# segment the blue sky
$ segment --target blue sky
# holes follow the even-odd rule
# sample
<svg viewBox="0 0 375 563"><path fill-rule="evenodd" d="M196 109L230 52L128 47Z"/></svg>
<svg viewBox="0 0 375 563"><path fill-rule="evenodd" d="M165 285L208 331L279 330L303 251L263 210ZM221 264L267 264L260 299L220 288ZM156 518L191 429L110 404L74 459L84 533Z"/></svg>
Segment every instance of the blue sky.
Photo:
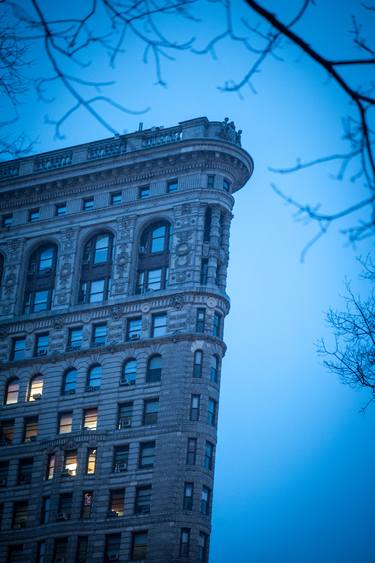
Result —
<svg viewBox="0 0 375 563"><path fill-rule="evenodd" d="M167 87L156 86L153 66L142 64L142 45L130 36L125 55L118 62L112 94L125 106L136 109L151 107L142 117L103 109L121 133L135 131L142 120L145 128L157 125L171 126L182 120L204 115L216 121L228 116L243 130L243 146L252 156L256 165L252 179L237 195L232 226L228 291L233 305L224 329L228 348L223 367L210 563L329 563L369 563L375 560L373 533L375 490L373 473L375 453L374 427L375 407L364 416L357 414L368 396L342 385L324 369L316 352L316 340L329 334L324 318L329 307L340 307L345 275L353 280L353 286L364 293L366 286L356 280L359 272L356 256L369 253L368 242L353 249L335 227L309 251L304 263L300 263L300 252L316 231L316 226L293 222L290 209L269 188L272 180L285 191L309 203L323 202L329 212L357 199L363 188L350 182L338 182L329 178L334 169L322 166L303 173L279 177L268 171L269 166L289 166L298 156L308 159L343 149L341 118L348 110L346 99L318 68L289 45L282 51L286 62L268 61L254 81L258 94L245 89L242 97L220 91L217 87L229 79L241 77L249 64L248 54L228 40L217 48L218 60L185 52L176 53L176 60L162 62ZM53 140L53 128L43 123L44 115L59 116L70 103L64 90L55 86L56 101L47 107L30 94L22 107L18 127L39 140L37 152L105 137L109 134L81 110L66 123L64 141ZM357 1L316 2L298 29L316 46L333 54L352 54L346 33L351 24L351 14L358 11ZM168 21L167 32L180 38L196 34L198 45L221 28L220 5L201 1L198 7L202 20L199 24ZM94 70L103 78L110 75L104 54L95 53ZM267 2L270 7L289 18L297 2ZM45 73L45 60L35 53L32 74ZM251 14L242 2L236 2L236 18ZM73 3L64 4L69 10Z"/></svg>

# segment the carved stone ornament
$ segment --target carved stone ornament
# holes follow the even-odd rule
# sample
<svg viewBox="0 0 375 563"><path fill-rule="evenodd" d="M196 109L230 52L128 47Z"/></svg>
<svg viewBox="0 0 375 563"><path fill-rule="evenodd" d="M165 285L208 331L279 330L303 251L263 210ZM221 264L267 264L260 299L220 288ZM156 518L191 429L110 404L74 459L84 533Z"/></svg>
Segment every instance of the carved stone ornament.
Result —
<svg viewBox="0 0 375 563"><path fill-rule="evenodd" d="M151 309L151 304L149 303L143 303L141 306L141 311L144 313L148 313Z"/></svg>
<svg viewBox="0 0 375 563"><path fill-rule="evenodd" d="M186 256L190 251L190 245L186 242L181 242L181 243L177 245L176 250L177 255L180 256Z"/></svg>
<svg viewBox="0 0 375 563"><path fill-rule="evenodd" d="M7 295L11 294L15 285L16 281L16 277L14 274L10 274L5 280L4 287L5 285L5 294Z"/></svg>
<svg viewBox="0 0 375 563"><path fill-rule="evenodd" d="M0 326L0 339L3 339L7 337L9 333L9 326L7 325L2 325L4 326Z"/></svg>
<svg viewBox="0 0 375 563"><path fill-rule="evenodd" d="M172 306L177 310L181 310L182 309L184 305L184 301L183 296L179 295L174 295L171 301Z"/></svg>
<svg viewBox="0 0 375 563"><path fill-rule="evenodd" d="M114 320L118 320L122 317L123 313L123 309L121 306L117 306L113 308L111 312L111 316Z"/></svg>
<svg viewBox="0 0 375 563"><path fill-rule="evenodd" d="M209 297L207 300L207 307L212 308L216 308L217 304L217 299L216 299L213 297Z"/></svg>
<svg viewBox="0 0 375 563"><path fill-rule="evenodd" d="M54 318L53 326L55 330L56 329L58 330L63 328L64 324L64 318L61 316Z"/></svg>

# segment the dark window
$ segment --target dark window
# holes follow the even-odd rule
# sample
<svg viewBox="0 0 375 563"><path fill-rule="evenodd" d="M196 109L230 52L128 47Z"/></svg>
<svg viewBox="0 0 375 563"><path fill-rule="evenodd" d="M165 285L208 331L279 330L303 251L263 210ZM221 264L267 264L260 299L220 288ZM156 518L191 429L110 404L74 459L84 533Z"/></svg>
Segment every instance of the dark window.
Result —
<svg viewBox="0 0 375 563"><path fill-rule="evenodd" d="M155 441L140 443L139 460L139 468L144 469L148 469L154 467L155 451Z"/></svg>
<svg viewBox="0 0 375 563"><path fill-rule="evenodd" d="M68 344L68 349L80 349L82 344L83 333L83 329L80 325L80 327L73 327L69 329Z"/></svg>
<svg viewBox="0 0 375 563"><path fill-rule="evenodd" d="M84 198L82 204L82 209L86 211L90 210L94 208L94 198L92 197L88 197L90 198Z"/></svg>
<svg viewBox="0 0 375 563"><path fill-rule="evenodd" d="M151 336L153 337L157 337L165 335L167 332L167 314L165 313L158 313L160 314L156 314L152 315L152 323Z"/></svg>
<svg viewBox="0 0 375 563"><path fill-rule="evenodd" d="M132 423L133 409L133 402L129 402L125 403L119 404L118 409L118 417L117 428L120 429L125 429L131 427Z"/></svg>
<svg viewBox="0 0 375 563"><path fill-rule="evenodd" d="M159 399L148 399L144 401L143 420L143 425L152 425L157 424L159 404Z"/></svg>
<svg viewBox="0 0 375 563"><path fill-rule="evenodd" d="M37 563L45 563L47 562L46 555L46 550L47 552L46 545L46 541L44 540L42 540L38 542L37 547Z"/></svg>
<svg viewBox="0 0 375 563"><path fill-rule="evenodd" d="M92 366L91 366L88 372L87 381L87 391L95 391L100 389L101 385L102 372L102 368L101 365L97 364Z"/></svg>
<svg viewBox="0 0 375 563"><path fill-rule="evenodd" d="M0 487L5 487L7 484L8 477L9 461L1 461L0 464Z"/></svg>
<svg viewBox="0 0 375 563"><path fill-rule="evenodd" d="M208 536L205 532L200 532L198 537L198 541L197 545L198 549L197 556L199 562L202 563L207 563L208 559Z"/></svg>
<svg viewBox="0 0 375 563"><path fill-rule="evenodd" d="M48 454L47 461L46 475L46 479L49 480L53 479L55 470L56 462L56 454L54 453L50 453L52 454Z"/></svg>
<svg viewBox="0 0 375 563"><path fill-rule="evenodd" d="M72 427L73 413L72 411L67 411L69 412L65 412L59 413L58 418L58 434L64 434L69 433L72 431Z"/></svg>
<svg viewBox="0 0 375 563"><path fill-rule="evenodd" d="M203 308L198 308L197 310L196 323L196 332L204 332L205 330L205 318L206 310Z"/></svg>
<svg viewBox="0 0 375 563"><path fill-rule="evenodd" d="M28 513L28 501L16 501L13 506L13 515L12 528L16 529L23 528L27 527Z"/></svg>
<svg viewBox="0 0 375 563"><path fill-rule="evenodd" d="M150 226L143 231L140 242L138 261L138 268L136 284L136 293L146 293L152 291L163 289L166 287L168 278L170 235L171 228L170 224L166 222L160 222Z"/></svg>
<svg viewBox="0 0 375 563"><path fill-rule="evenodd" d="M72 509L73 495L70 491L69 493L63 493L59 495L59 500L58 509L56 517L56 521L65 521L71 518Z"/></svg>
<svg viewBox="0 0 375 563"><path fill-rule="evenodd" d="M93 324L91 345L94 346L106 345L107 331L107 325L106 323L103 323L94 325Z"/></svg>
<svg viewBox="0 0 375 563"><path fill-rule="evenodd" d="M23 442L31 442L36 440L37 439L38 429L38 416L32 416L30 417L25 417L24 421Z"/></svg>
<svg viewBox="0 0 375 563"><path fill-rule="evenodd" d="M231 186L231 182L230 184L229 180L225 179L223 181L223 187L225 191L230 192Z"/></svg>
<svg viewBox="0 0 375 563"><path fill-rule="evenodd" d="M183 507L184 510L189 510L190 512L193 508L193 502L194 484L191 482L185 482L184 485Z"/></svg>
<svg viewBox="0 0 375 563"><path fill-rule="evenodd" d="M23 545L21 544L16 544L8 546L8 548L7 563L24 563L25 561L23 553Z"/></svg>
<svg viewBox="0 0 375 563"><path fill-rule="evenodd" d="M204 234L203 239L205 243L209 243L210 241L211 226L212 218L212 211L210 207L207 207L205 214L204 225Z"/></svg>
<svg viewBox="0 0 375 563"><path fill-rule="evenodd" d="M187 445L187 449L186 464L189 465L195 465L196 461L197 438L188 438Z"/></svg>
<svg viewBox="0 0 375 563"><path fill-rule="evenodd" d="M215 178L215 176L213 175L208 175L207 178L207 187L210 188L214 188Z"/></svg>
<svg viewBox="0 0 375 563"><path fill-rule="evenodd" d="M50 519L51 504L49 495L45 497L42 497L41 517L40 521L42 525L45 524L49 523Z"/></svg>
<svg viewBox="0 0 375 563"><path fill-rule="evenodd" d="M81 516L82 519L88 519L90 518L92 513L93 495L93 491L84 491L82 494Z"/></svg>
<svg viewBox="0 0 375 563"><path fill-rule="evenodd" d="M11 420L2 420L0 424L0 444L5 445L7 445L12 444L14 437L14 419L9 419Z"/></svg>
<svg viewBox="0 0 375 563"><path fill-rule="evenodd" d="M88 536L78 536L77 540L76 559L76 563L85 563L87 562L88 552Z"/></svg>
<svg viewBox="0 0 375 563"><path fill-rule="evenodd" d="M66 202L62 203L60 203L55 205L55 216L61 216L66 214L67 210Z"/></svg>
<svg viewBox="0 0 375 563"><path fill-rule="evenodd" d="M152 485L143 485L141 486L137 486L136 489L135 499L134 512L136 514L146 514L150 513L151 503Z"/></svg>
<svg viewBox="0 0 375 563"><path fill-rule="evenodd" d="M148 186L143 186L139 188L139 198L142 199L146 198L150 196L150 187Z"/></svg>
<svg viewBox="0 0 375 563"><path fill-rule="evenodd" d="M53 558L54 563L58 563L61 561L65 562L67 561L68 539L67 537L62 538L60 537L61 538L56 538L54 542L54 560Z"/></svg>
<svg viewBox="0 0 375 563"><path fill-rule="evenodd" d="M39 220L40 216L40 209L38 208L34 208L30 210L29 211L28 218L29 222L34 222Z"/></svg>
<svg viewBox="0 0 375 563"><path fill-rule="evenodd" d="M120 472L127 471L128 467L129 449L129 445L124 445L120 446L114 446L113 467L113 472Z"/></svg>
<svg viewBox="0 0 375 563"><path fill-rule="evenodd" d="M109 233L101 233L92 237L86 244L84 248L81 272L81 278L79 300L80 303L97 303L105 301L108 296L112 266L113 242L113 236Z"/></svg>
<svg viewBox="0 0 375 563"><path fill-rule="evenodd" d="M207 441L206 440L205 446L204 457L204 461L203 465L205 469L212 470L213 468L213 464L214 446L211 442Z"/></svg>
<svg viewBox="0 0 375 563"><path fill-rule="evenodd" d="M71 395L75 394L77 378L78 373L76 369L69 369L64 373L63 377L62 386L62 394L65 395Z"/></svg>
<svg viewBox="0 0 375 563"><path fill-rule="evenodd" d="M15 404L18 402L19 394L19 385L20 387L19 379L16 377L9 379L6 384L4 400L4 404L7 405Z"/></svg>
<svg viewBox="0 0 375 563"><path fill-rule="evenodd" d="M190 412L190 420L193 421L197 421L199 420L200 408L200 395L194 394L191 395Z"/></svg>
<svg viewBox="0 0 375 563"><path fill-rule="evenodd" d="M72 477L76 475L77 471L77 450L66 450L64 456L64 462L62 474L65 477Z"/></svg>
<svg viewBox="0 0 375 563"><path fill-rule="evenodd" d="M25 484L30 484L31 482L32 476L33 462L33 458L31 457L29 458L22 458L19 460L18 471L18 478L17 482L22 485Z"/></svg>
<svg viewBox="0 0 375 563"><path fill-rule="evenodd" d="M178 191L178 181L176 180L172 180L167 182L167 193L173 193Z"/></svg>
<svg viewBox="0 0 375 563"><path fill-rule="evenodd" d="M208 420L207 420L209 425L215 426L217 421L217 403L214 399L210 398L209 397L208 404Z"/></svg>
<svg viewBox="0 0 375 563"><path fill-rule="evenodd" d="M201 262L200 280L200 284L203 285L207 285L208 281L208 259L204 258L203 258Z"/></svg>
<svg viewBox="0 0 375 563"><path fill-rule="evenodd" d="M194 354L193 373L193 377L197 378L201 378L202 376L203 357L203 353L202 350L196 350Z"/></svg>
<svg viewBox="0 0 375 563"><path fill-rule="evenodd" d="M25 288L24 305L23 311L25 314L45 311L51 309L53 293L55 284L55 277L57 253L57 249L56 245L50 244L38 248L31 256L28 265Z"/></svg>
<svg viewBox="0 0 375 563"><path fill-rule="evenodd" d="M217 312L214 313L213 326L213 336L215 336L219 338L221 337L221 323L222 315Z"/></svg>
<svg viewBox="0 0 375 563"><path fill-rule="evenodd" d="M97 412L97 408L88 408L83 411L82 427L84 430L88 430L92 431L97 429L97 423L98 417Z"/></svg>
<svg viewBox="0 0 375 563"><path fill-rule="evenodd" d="M37 356L43 356L48 354L49 340L49 333L42 333L44 334L40 334L36 335L34 355Z"/></svg>
<svg viewBox="0 0 375 563"><path fill-rule="evenodd" d="M219 368L219 358L216 354L211 357L210 370L210 380L213 384L218 382Z"/></svg>
<svg viewBox="0 0 375 563"><path fill-rule="evenodd" d="M120 191L118 192L113 192L110 197L111 205L117 205L122 203L122 192Z"/></svg>
<svg viewBox="0 0 375 563"><path fill-rule="evenodd" d="M127 341L139 340L141 338L142 334L142 320L141 316L136 318L130 319L127 320L127 333L126 337Z"/></svg>
<svg viewBox="0 0 375 563"><path fill-rule="evenodd" d="M110 490L109 495L109 505L108 516L113 517L120 517L124 516L125 491L125 489L118 489L114 490Z"/></svg>
<svg viewBox="0 0 375 563"><path fill-rule="evenodd" d="M13 215L11 214L6 214L8 215L4 215L2 219L2 225L4 228L12 226L13 222Z"/></svg>
<svg viewBox="0 0 375 563"><path fill-rule="evenodd" d="M208 516L210 511L211 495L211 491L208 487L204 486L203 485L201 493L200 508L200 512L203 514Z"/></svg>
<svg viewBox="0 0 375 563"><path fill-rule="evenodd" d="M136 561L146 559L147 557L147 543L148 534L147 529L143 531L132 532L132 540L130 558Z"/></svg>
<svg viewBox="0 0 375 563"><path fill-rule="evenodd" d="M30 402L36 401L42 399L44 381L43 379L43 375L41 374L37 374L33 376L32 376L29 383L27 397L27 401Z"/></svg>
<svg viewBox="0 0 375 563"><path fill-rule="evenodd" d="M96 470L96 461L97 449L95 448L88 448L87 452L86 465L86 474L89 475L94 475Z"/></svg>
<svg viewBox="0 0 375 563"><path fill-rule="evenodd" d="M25 355L25 351L26 339L25 337L20 337L16 338L13 338L12 343L11 355L10 359L13 360L19 360L24 359Z"/></svg>
<svg viewBox="0 0 375 563"><path fill-rule="evenodd" d="M121 534L117 533L119 534L114 534L106 535L105 550L105 563L108 563L114 561L119 561L120 559L121 538Z"/></svg>
<svg viewBox="0 0 375 563"><path fill-rule="evenodd" d="M146 382L151 383L158 382L161 380L162 368L162 355L155 355L148 359L146 378Z"/></svg>
<svg viewBox="0 0 375 563"><path fill-rule="evenodd" d="M179 556L182 557L187 557L189 556L190 544L190 529L188 528L182 528L180 533L180 537Z"/></svg>
<svg viewBox="0 0 375 563"><path fill-rule="evenodd" d="M131 358L126 361L123 365L121 381L122 384L130 385L135 384L136 380L137 368L137 362L135 359Z"/></svg>

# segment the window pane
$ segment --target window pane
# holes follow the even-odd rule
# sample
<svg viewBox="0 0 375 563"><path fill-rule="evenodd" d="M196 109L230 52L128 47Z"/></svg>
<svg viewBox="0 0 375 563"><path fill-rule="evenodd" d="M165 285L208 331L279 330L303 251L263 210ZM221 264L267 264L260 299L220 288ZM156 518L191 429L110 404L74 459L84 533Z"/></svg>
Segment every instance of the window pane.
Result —
<svg viewBox="0 0 375 563"><path fill-rule="evenodd" d="M72 416L73 418L72 412L69 412L65 413L61 413L59 416L59 434L71 433L72 429Z"/></svg>
<svg viewBox="0 0 375 563"><path fill-rule="evenodd" d="M49 291L50 290L45 290L41 291L36 291L34 295L34 302L33 311L36 312L43 311L48 309Z"/></svg>
<svg viewBox="0 0 375 563"><path fill-rule="evenodd" d="M38 269L40 272L44 271L53 267L53 259L54 251L53 247L49 247L47 248L42 250L40 254L39 259Z"/></svg>
<svg viewBox="0 0 375 563"><path fill-rule="evenodd" d="M33 401L38 400L42 397L43 389L43 376L40 374L35 376L31 379L29 388L28 397L28 401Z"/></svg>
<svg viewBox="0 0 375 563"><path fill-rule="evenodd" d="M63 390L63 394L72 394L75 392L77 376L77 370L73 369L72 369L67 372L66 373L64 377Z"/></svg>
<svg viewBox="0 0 375 563"><path fill-rule="evenodd" d="M96 238L94 256L94 264L104 263L108 260L109 248L109 237L108 233L103 235L98 235Z"/></svg>
<svg viewBox="0 0 375 563"><path fill-rule="evenodd" d="M96 448L89 448L88 451L87 456L87 460L86 473L89 474L95 474L96 464L96 452L97 452Z"/></svg>
<svg viewBox="0 0 375 563"><path fill-rule="evenodd" d="M14 379L9 382L8 382L6 394L5 399L5 403L6 405L18 403L19 387L19 381L18 379Z"/></svg>
<svg viewBox="0 0 375 563"><path fill-rule="evenodd" d="M153 337L156 337L165 335L167 331L167 316L164 312L164 314L156 315L153 316Z"/></svg>
<svg viewBox="0 0 375 563"><path fill-rule="evenodd" d="M161 287L162 275L162 270L160 269L157 269L153 270L149 270L148 273L147 289L157 290L162 288Z"/></svg>
<svg viewBox="0 0 375 563"><path fill-rule="evenodd" d="M91 282L90 289L89 302L92 303L99 302L103 301L104 297L105 281L104 279L100 280L95 280Z"/></svg>
<svg viewBox="0 0 375 563"><path fill-rule="evenodd" d="M151 253L155 253L163 251L165 247L166 227L167 226L162 226L155 228L152 232L151 249Z"/></svg>
<svg viewBox="0 0 375 563"><path fill-rule="evenodd" d="M123 370L123 374L122 381L125 383L131 384L135 384L136 380L137 362L136 360L128 360L124 365Z"/></svg>
<svg viewBox="0 0 375 563"><path fill-rule="evenodd" d="M88 390L93 390L100 389L101 383L102 372L102 368L99 364L95 366L91 367L89 371L88 382Z"/></svg>

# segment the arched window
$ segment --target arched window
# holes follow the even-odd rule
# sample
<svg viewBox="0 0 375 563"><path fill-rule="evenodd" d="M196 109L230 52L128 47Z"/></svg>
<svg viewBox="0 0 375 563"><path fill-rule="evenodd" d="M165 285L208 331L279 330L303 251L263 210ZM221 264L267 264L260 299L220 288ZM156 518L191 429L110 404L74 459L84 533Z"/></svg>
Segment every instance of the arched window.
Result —
<svg viewBox="0 0 375 563"><path fill-rule="evenodd" d="M211 358L210 365L210 381L213 383L218 383L219 373L219 369L220 361L218 356L214 354Z"/></svg>
<svg viewBox="0 0 375 563"><path fill-rule="evenodd" d="M71 368L66 371L63 376L62 390L62 394L65 395L75 394L76 389L77 375L77 370L73 368Z"/></svg>
<svg viewBox="0 0 375 563"><path fill-rule="evenodd" d="M138 294L164 289L168 283L169 254L171 237L171 226L167 221L151 224L142 234L140 241L136 290Z"/></svg>
<svg viewBox="0 0 375 563"><path fill-rule="evenodd" d="M133 358L131 358L124 362L122 372L121 383L127 385L133 385L136 383L137 367L137 361Z"/></svg>
<svg viewBox="0 0 375 563"><path fill-rule="evenodd" d="M113 246L113 236L109 233L99 233L92 237L86 244L84 248L81 272L81 276L79 298L79 303L93 303L102 302L106 300L108 296L110 284L112 266Z"/></svg>
<svg viewBox="0 0 375 563"><path fill-rule="evenodd" d="M30 379L27 399L29 402L38 400L42 398L43 388L43 375L41 374L36 374Z"/></svg>
<svg viewBox="0 0 375 563"><path fill-rule="evenodd" d="M48 310L51 308L55 279L57 251L57 246L53 244L49 244L40 247L31 255L28 266L26 281L24 303L24 313L33 313Z"/></svg>
<svg viewBox="0 0 375 563"><path fill-rule="evenodd" d="M100 364L96 364L92 366L91 366L88 372L87 383L87 390L90 391L94 391L100 389L101 385L102 372L102 368Z"/></svg>
<svg viewBox="0 0 375 563"><path fill-rule="evenodd" d="M203 354L202 350L196 350L194 354L193 375L193 377L199 378L202 377L203 356Z"/></svg>
<svg viewBox="0 0 375 563"><path fill-rule="evenodd" d="M8 381L6 385L5 395L4 399L4 403L5 405L9 405L14 404L18 402L19 392L19 379L15 377L9 380Z"/></svg>
<svg viewBox="0 0 375 563"><path fill-rule="evenodd" d="M150 383L157 382L161 381L162 365L162 355L155 355L148 359L146 378L146 382Z"/></svg>

